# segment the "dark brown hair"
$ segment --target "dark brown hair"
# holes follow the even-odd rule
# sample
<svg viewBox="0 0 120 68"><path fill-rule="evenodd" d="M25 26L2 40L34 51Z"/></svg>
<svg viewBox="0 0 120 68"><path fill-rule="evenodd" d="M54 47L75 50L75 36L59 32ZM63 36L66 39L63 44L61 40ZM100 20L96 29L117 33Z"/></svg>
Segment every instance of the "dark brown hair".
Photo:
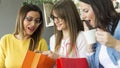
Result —
<svg viewBox="0 0 120 68"><path fill-rule="evenodd" d="M111 34L114 34L114 31L120 18L120 14L117 13L114 8L113 4L111 0L79 0L82 2L89 4L92 8L95 14L97 27L98 27L106 31L111 32Z"/></svg>

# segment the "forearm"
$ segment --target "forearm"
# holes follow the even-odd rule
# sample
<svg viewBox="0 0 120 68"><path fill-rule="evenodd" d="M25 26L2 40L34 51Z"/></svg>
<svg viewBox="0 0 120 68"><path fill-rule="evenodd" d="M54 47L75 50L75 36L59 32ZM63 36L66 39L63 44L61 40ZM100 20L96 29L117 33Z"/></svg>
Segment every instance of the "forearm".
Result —
<svg viewBox="0 0 120 68"><path fill-rule="evenodd" d="M120 52L120 40L118 40L115 38L111 37L110 39L109 37L109 43L108 41L105 45L109 47L113 48Z"/></svg>
<svg viewBox="0 0 120 68"><path fill-rule="evenodd" d="M120 40L116 40L115 47L114 48L118 51L120 52Z"/></svg>
<svg viewBox="0 0 120 68"><path fill-rule="evenodd" d="M111 40L111 43L107 44L107 46L113 48L118 51L120 52L120 40L118 40L114 38L115 39Z"/></svg>

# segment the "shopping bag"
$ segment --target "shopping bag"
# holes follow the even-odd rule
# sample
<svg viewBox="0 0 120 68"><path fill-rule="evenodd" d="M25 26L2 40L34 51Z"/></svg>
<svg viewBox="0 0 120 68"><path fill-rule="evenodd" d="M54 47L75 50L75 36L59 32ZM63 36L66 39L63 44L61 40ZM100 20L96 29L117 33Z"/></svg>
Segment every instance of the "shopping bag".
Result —
<svg viewBox="0 0 120 68"><path fill-rule="evenodd" d="M56 63L57 67L58 68L89 68L89 66L86 58L58 58Z"/></svg>
<svg viewBox="0 0 120 68"><path fill-rule="evenodd" d="M24 59L22 66L22 68L53 68L55 64L56 63L54 59L51 58L46 55L44 55L40 53L36 53L28 50Z"/></svg>

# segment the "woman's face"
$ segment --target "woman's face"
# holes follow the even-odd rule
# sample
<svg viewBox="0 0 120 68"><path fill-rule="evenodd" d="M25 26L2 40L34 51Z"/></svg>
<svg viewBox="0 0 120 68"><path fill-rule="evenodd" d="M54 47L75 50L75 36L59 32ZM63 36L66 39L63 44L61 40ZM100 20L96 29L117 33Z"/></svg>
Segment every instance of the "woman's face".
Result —
<svg viewBox="0 0 120 68"><path fill-rule="evenodd" d="M24 29L24 34L28 36L32 35L36 30L39 26L40 24L40 17L39 12L33 11L29 11L26 16L23 23Z"/></svg>
<svg viewBox="0 0 120 68"><path fill-rule="evenodd" d="M67 28L67 26L64 19L62 19L59 17L58 16L53 10L53 20L56 26L57 30L66 30Z"/></svg>
<svg viewBox="0 0 120 68"><path fill-rule="evenodd" d="M95 27L95 15L91 6L88 4L80 1L80 9L81 13L80 11L81 15L81 19L83 20L87 20L91 26Z"/></svg>

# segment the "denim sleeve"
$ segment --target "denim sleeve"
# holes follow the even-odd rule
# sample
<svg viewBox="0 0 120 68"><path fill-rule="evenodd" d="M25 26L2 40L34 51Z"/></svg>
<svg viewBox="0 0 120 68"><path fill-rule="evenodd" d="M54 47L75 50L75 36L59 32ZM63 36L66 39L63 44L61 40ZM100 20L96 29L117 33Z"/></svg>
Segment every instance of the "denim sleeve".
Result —
<svg viewBox="0 0 120 68"><path fill-rule="evenodd" d="M89 68L96 68L95 65L95 54L92 55L87 57L88 62L89 66Z"/></svg>

